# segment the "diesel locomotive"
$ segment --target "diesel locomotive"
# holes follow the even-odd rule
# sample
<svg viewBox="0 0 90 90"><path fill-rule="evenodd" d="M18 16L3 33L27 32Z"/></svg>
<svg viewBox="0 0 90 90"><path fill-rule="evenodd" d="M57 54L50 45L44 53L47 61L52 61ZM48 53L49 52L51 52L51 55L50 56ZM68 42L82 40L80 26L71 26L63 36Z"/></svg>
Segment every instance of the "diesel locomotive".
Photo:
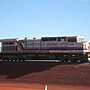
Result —
<svg viewBox="0 0 90 90"><path fill-rule="evenodd" d="M90 48L90 42L86 41L83 37L79 36L60 36L62 37L58 36L60 37L42 37L39 39L34 38L32 39L27 38L21 39L17 38L11 39L2 39L0 40L1 44L0 60L3 61L51 61L68 62L86 62L90 60L90 54L89 56Z"/></svg>

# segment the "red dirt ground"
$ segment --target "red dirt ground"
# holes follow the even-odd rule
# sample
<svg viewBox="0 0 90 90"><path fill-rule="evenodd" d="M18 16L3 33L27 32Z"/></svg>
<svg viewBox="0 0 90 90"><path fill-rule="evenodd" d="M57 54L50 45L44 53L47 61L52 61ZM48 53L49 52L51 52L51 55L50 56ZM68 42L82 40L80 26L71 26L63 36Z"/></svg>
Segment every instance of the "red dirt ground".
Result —
<svg viewBox="0 0 90 90"><path fill-rule="evenodd" d="M23 84L19 83L0 83L0 90L45 90L45 85L35 84L29 84L21 83ZM71 86L67 85L69 86L65 85L48 85L48 86L47 90L90 90L90 87L76 86Z"/></svg>
<svg viewBox="0 0 90 90"><path fill-rule="evenodd" d="M0 90L11 90L9 89L14 90L44 90L44 87L47 83L48 87L48 90L90 90L90 63L88 64L71 64L55 63L39 63L31 62L33 63L28 62L30 63L3 63L1 64L0 62Z"/></svg>

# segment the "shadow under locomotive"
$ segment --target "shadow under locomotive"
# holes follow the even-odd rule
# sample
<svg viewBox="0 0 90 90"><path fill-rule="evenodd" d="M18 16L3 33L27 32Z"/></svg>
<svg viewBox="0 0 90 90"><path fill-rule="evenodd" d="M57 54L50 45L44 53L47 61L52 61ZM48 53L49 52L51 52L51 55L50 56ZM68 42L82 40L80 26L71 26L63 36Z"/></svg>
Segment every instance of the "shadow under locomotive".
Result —
<svg viewBox="0 0 90 90"><path fill-rule="evenodd" d="M27 74L41 72L49 69L57 66L61 64L61 65L64 64L81 64L79 63L67 63L63 62L59 63L55 62L0 62L0 75L6 75L7 77L5 78L10 79L14 79L22 76Z"/></svg>
<svg viewBox="0 0 90 90"><path fill-rule="evenodd" d="M5 78L10 79L14 79L21 76L31 73L34 73L41 72L48 69L56 66L60 64L58 63L54 63L40 62L1 62L0 65L0 75L7 75L7 77Z"/></svg>

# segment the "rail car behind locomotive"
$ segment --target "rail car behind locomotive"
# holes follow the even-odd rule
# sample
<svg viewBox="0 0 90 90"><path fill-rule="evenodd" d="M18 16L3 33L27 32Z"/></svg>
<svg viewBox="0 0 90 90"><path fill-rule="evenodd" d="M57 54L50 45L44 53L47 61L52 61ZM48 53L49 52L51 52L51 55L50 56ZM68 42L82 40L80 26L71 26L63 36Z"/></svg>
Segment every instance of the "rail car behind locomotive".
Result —
<svg viewBox="0 0 90 90"><path fill-rule="evenodd" d="M34 38L32 39L26 39L28 38L22 39L17 39L19 38L13 39L1 39L0 41L2 44L1 43L1 48L0 59L3 61L18 61L35 60L45 60L43 61L48 60L57 60L63 62L68 62L66 61L75 62L79 61L82 62L88 62L86 61L90 60L89 58L89 54L88 54L90 51L90 42L86 41L85 40L83 37L77 36L65 36L61 37L42 37L39 39Z"/></svg>

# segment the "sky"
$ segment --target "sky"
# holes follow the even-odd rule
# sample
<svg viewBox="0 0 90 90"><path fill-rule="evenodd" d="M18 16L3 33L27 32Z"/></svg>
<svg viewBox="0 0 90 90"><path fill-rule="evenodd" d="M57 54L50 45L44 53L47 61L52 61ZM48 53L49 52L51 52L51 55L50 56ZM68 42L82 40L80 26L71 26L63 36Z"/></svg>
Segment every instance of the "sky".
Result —
<svg viewBox="0 0 90 90"><path fill-rule="evenodd" d="M28 38L32 38L36 37L36 38L53 36L81 36L85 37L85 39L90 41L90 5L90 0L0 0L0 39L7 38L22 38L26 37Z"/></svg>

